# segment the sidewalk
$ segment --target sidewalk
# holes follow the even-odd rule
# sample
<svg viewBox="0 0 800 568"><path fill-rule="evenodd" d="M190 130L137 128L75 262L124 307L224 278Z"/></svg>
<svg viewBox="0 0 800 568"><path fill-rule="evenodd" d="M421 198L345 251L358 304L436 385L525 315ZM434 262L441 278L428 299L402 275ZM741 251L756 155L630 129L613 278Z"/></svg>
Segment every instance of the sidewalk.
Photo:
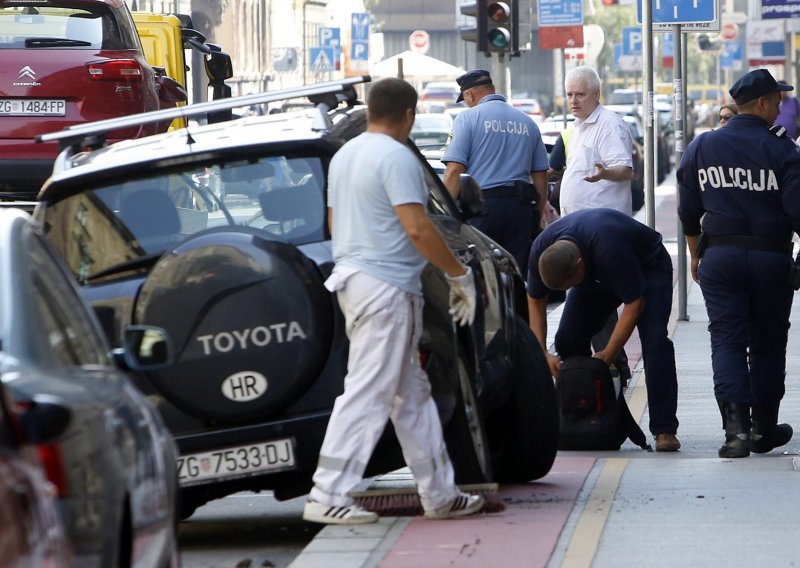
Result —
<svg viewBox="0 0 800 568"><path fill-rule="evenodd" d="M383 518L375 525L324 528L293 563L290 568L344 567L418 568L447 567L652 567L701 566L713 567L792 566L800 563L800 541L797 537L800 494L795 483L800 484L800 435L779 451L737 460L721 460L716 454L724 438L713 389L707 317L699 287L691 281L688 291L688 321L674 321L671 331L676 353L679 387L680 452L672 454L647 453L627 441L619 452L560 452L550 473L540 480L526 484L500 486L507 508L501 513L448 521L426 521L420 518ZM786 393L780 417L800 429L800 349L800 306L792 312L787 363ZM674 174L657 189L656 225L672 255L677 254ZM647 434L648 420L643 370L639 361L627 392L631 410ZM554 330L559 310L550 313L550 333ZM632 364L640 356L629 349ZM673 318L678 317L677 301L673 304Z"/></svg>

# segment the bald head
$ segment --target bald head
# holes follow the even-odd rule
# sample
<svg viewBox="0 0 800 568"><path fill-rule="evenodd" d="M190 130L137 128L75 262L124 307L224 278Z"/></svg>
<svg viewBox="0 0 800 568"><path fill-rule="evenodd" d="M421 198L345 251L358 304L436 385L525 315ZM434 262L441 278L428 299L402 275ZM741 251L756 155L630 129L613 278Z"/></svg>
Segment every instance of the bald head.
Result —
<svg viewBox="0 0 800 568"><path fill-rule="evenodd" d="M553 290L565 290L583 280L582 267L582 259L580 249L573 242L565 240L558 240L544 250L539 259L538 267L540 276L545 286Z"/></svg>

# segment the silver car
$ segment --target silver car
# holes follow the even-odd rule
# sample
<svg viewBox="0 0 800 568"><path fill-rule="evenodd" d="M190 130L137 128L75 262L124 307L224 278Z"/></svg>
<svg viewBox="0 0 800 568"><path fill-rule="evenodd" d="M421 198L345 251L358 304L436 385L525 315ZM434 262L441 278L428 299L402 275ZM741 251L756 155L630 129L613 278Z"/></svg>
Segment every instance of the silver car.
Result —
<svg viewBox="0 0 800 568"><path fill-rule="evenodd" d="M36 440L35 429L43 427L61 432L50 441L36 446L49 480L57 489L60 513L73 551L73 565L163 567L178 566L175 513L176 478L176 452L171 436L155 410L122 371L155 368L169 362L171 349L164 330L135 325L127 329L125 347L111 353L98 319L80 296L73 279L29 215L18 209L0 210L0 379L22 406L47 403L49 419L27 425Z"/></svg>

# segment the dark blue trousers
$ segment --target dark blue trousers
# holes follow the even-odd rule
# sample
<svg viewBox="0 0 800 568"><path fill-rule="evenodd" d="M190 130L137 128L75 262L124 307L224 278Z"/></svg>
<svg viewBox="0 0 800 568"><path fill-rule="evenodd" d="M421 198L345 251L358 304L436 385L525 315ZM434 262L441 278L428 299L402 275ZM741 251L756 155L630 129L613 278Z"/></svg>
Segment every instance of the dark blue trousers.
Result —
<svg viewBox="0 0 800 568"><path fill-rule="evenodd" d="M494 197L484 196L484 209L483 214L470 220L470 224L491 238L513 255L516 260L522 275L527 277L527 262L534 231L534 220L537 216L536 211L527 200L515 197Z"/></svg>
<svg viewBox="0 0 800 568"><path fill-rule="evenodd" d="M766 405L779 403L784 394L785 365L790 313L793 295L789 280L791 257L780 253L721 246L709 248L701 261L698 273L709 319L715 397L721 401Z"/></svg>
<svg viewBox="0 0 800 568"><path fill-rule="evenodd" d="M650 421L649 426L651 434L668 433L677 434L678 420L676 415L678 390L674 348L667 331L672 302L673 281L671 271L647 271L645 275L644 309L637 323L644 363ZM600 291L591 287L578 286L569 290L555 339L555 348L562 360L576 355L591 356L591 337L602 329L609 317L623 302L611 291Z"/></svg>

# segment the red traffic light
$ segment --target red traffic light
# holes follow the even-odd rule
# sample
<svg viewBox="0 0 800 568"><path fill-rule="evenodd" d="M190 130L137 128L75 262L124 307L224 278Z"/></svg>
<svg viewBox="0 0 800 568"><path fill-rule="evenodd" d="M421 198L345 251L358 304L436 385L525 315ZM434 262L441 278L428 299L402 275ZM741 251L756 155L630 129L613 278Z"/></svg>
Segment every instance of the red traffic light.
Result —
<svg viewBox="0 0 800 568"><path fill-rule="evenodd" d="M511 7L505 2L490 2L487 7L487 15L493 22L500 23L509 23L511 16Z"/></svg>

